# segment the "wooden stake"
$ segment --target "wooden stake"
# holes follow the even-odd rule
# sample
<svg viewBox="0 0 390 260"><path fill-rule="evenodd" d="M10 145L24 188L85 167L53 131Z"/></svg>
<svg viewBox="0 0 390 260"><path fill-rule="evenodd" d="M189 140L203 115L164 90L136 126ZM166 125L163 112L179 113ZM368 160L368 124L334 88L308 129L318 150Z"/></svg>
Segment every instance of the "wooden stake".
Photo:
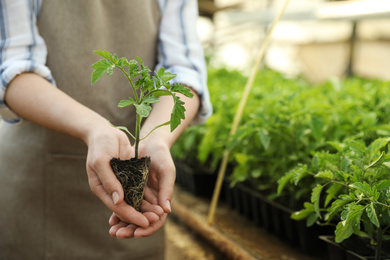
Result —
<svg viewBox="0 0 390 260"><path fill-rule="evenodd" d="M243 95L240 101L238 109L236 112L230 133L227 142L236 132L238 127L241 120L244 109L246 104L255 78L259 67L264 56L266 50L269 44L274 29L284 13L287 6L290 0L285 0L285 1L277 16L275 18L268 32L262 45L257 59L248 78L244 91ZM220 168L218 174L217 180L212 199L209 211L208 220L209 226L213 223L215 212L217 205L221 189L227 166L230 154L230 152L226 146L225 148Z"/></svg>

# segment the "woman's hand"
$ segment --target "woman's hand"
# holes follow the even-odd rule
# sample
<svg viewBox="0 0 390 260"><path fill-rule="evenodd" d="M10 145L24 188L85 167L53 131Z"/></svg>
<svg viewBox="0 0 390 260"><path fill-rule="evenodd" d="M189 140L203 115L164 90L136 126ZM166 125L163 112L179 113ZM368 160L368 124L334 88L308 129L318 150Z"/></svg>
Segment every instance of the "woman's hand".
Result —
<svg viewBox="0 0 390 260"><path fill-rule="evenodd" d="M165 143L163 138L157 138L156 135L151 135L149 138L140 143L140 156L151 156L151 165L147 185L145 190L144 199L141 206L141 210L150 223L151 224L147 227L136 225L132 222L123 221L114 212L109 221L111 228L109 232L111 236L115 236L118 238L128 238L149 236L153 234L163 226L167 217L167 214L171 212L171 201L173 196L173 192L176 172L174 164L169 150L169 146Z"/></svg>
<svg viewBox="0 0 390 260"><path fill-rule="evenodd" d="M149 223L158 217L162 210L155 210L155 213L142 214L127 204L124 200L124 195L123 188L113 172L110 163L111 158L119 158L123 160L129 160L134 154L134 150L131 145L128 138L125 133L109 125L107 121L102 121L98 119L88 123L91 129L87 135L86 142L88 146L87 165L87 172L89 184L92 192L111 210L115 213L117 217L123 221L145 228L149 227Z"/></svg>
<svg viewBox="0 0 390 260"><path fill-rule="evenodd" d="M185 111L185 119L172 133L167 125L154 131L144 140L140 142L140 156L151 156L151 165L149 173L148 181L144 197L144 201L148 205L152 205L164 211L162 215L154 211L155 214L159 216L158 220L147 217L150 224L148 227L134 225L134 222L129 222L125 221L114 214L109 221L111 228L109 232L111 236L115 236L119 238L125 238L149 236L153 234L163 226L166 220L167 214L171 212L171 203L176 175L176 171L174 163L170 153L171 146L190 123L195 116L198 110L200 100L198 95L192 90L195 97L191 99L181 95L181 99L185 102L186 113ZM171 97L163 96L158 103L155 103L152 111L149 116L145 121L141 131L141 137L147 136L154 127L170 120L170 114L174 105ZM141 210L145 214L149 211L141 206Z"/></svg>

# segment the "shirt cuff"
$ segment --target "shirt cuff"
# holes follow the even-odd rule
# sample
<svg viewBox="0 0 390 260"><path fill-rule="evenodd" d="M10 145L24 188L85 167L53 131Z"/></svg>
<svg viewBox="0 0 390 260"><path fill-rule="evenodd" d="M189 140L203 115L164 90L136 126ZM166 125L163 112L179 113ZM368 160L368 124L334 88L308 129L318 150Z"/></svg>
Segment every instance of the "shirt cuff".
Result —
<svg viewBox="0 0 390 260"><path fill-rule="evenodd" d="M206 77L204 80L200 79L198 72L192 69L184 67L171 67L165 70L178 75L173 79L171 81L172 84L179 83L187 86L192 88L199 95L200 99L200 106L198 112L196 116L191 123L191 125L201 124L205 123L212 113L212 105L211 105L209 92L206 83Z"/></svg>
<svg viewBox="0 0 390 260"><path fill-rule="evenodd" d="M54 85L56 84L51 74L51 72L45 65L39 64L33 61L29 60L23 61L15 61L10 65L3 69L0 75L0 119L1 119L10 124L16 125L21 123L23 121L21 117L12 111L7 105L4 100L5 91L8 85L16 76L25 72L32 72L37 74L41 76L46 79Z"/></svg>

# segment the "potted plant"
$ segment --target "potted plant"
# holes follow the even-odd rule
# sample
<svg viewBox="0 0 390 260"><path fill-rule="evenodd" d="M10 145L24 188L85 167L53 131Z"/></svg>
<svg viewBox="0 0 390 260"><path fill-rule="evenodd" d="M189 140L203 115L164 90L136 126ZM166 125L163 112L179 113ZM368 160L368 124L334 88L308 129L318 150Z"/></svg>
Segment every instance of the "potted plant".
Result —
<svg viewBox="0 0 390 260"><path fill-rule="evenodd" d="M335 226L335 242L346 245L349 238L354 236L365 242L367 248L373 248L372 255L366 257L373 257L377 260L389 252L383 252L383 246L384 241L390 240L390 153L388 145L390 138L379 138L367 146L360 140L349 140L343 143L333 143L332 145L337 149L337 153L329 159L329 157L323 157L319 160L313 162L313 166L299 172L299 176L293 176L297 182L307 174L319 180L312 190L310 202L306 202L303 209L292 214L292 218L299 220L306 219L309 226L317 222L322 224ZM353 247L348 250L354 251Z"/></svg>
<svg viewBox="0 0 390 260"><path fill-rule="evenodd" d="M106 51L98 50L94 52L104 58L92 65L94 70L92 74L92 84L94 84L105 74L112 76L114 69L119 69L127 79L134 97L129 97L118 102L118 107L123 108L131 106L135 106L136 110L136 119L135 136L125 126L114 126L117 128L126 132L135 141L135 157L129 160L121 160L117 158L112 158L111 165L116 176L121 183L124 190L125 198L124 198L127 203L139 211L148 177L149 168L151 161L150 157L145 157L139 158L139 142L146 138L155 130L163 126L170 125L170 130L173 131L180 124L182 119L185 119L185 113L184 103L177 94L179 93L192 99L193 95L189 89L184 86L177 83L173 85L168 82L177 76L167 71L162 66L151 78L151 70L145 66L140 58L129 60L126 57L118 58L116 54L111 54ZM148 117L152 109L152 104L158 102L160 96L168 96L172 97L174 101L174 106L171 115L170 121L164 123L156 126L145 136L141 137L140 132L142 120Z"/></svg>

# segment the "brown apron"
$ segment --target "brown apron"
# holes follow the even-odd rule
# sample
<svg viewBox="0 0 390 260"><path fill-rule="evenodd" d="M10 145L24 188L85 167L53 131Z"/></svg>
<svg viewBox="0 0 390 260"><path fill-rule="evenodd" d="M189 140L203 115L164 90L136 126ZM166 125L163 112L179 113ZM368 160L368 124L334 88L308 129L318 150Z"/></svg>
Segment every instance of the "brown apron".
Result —
<svg viewBox="0 0 390 260"><path fill-rule="evenodd" d="M111 213L98 198L92 194L88 185L86 171L86 145L80 141L45 129L26 121L22 126L16 127L3 124L0 129L0 260L41 259L59 260L90 259L164 259L164 235L162 230L148 238L119 240L108 235L108 219ZM98 112L115 124L126 125L132 130L134 126L134 111L129 109L119 109L116 105L120 100L128 97L130 90L126 79L118 70L109 78L105 75L97 85L91 86L91 65L101 58L92 50L106 50L131 59L140 56L148 66L153 69L156 62L157 37L160 15L156 1L148 0L66 0L44 0L38 21L38 28L48 47L48 64L59 88L80 102Z"/></svg>

